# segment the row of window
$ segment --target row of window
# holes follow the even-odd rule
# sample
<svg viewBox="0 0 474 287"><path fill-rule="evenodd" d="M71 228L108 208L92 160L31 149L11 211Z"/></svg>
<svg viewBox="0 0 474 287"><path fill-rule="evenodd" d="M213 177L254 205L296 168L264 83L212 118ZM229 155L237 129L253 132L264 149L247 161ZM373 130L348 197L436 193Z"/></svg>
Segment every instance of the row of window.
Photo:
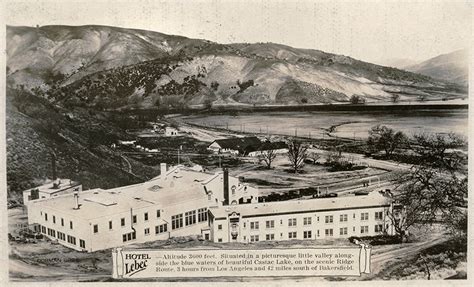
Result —
<svg viewBox="0 0 474 287"><path fill-rule="evenodd" d="M97 224L93 225L93 231L94 233L98 233L99 231L99 226L100 225ZM121 227L124 227L126 224L126 218L121 218L120 223L121 221ZM113 229L113 222L111 219L108 223L108 229L111 230ZM149 220L149 214L150 213L146 212L144 214L144 220L145 222ZM137 215L133 215L132 218L132 224L136 224L137 222ZM161 210L157 210L156 213L156 217L159 218L161 217Z"/></svg>
<svg viewBox="0 0 474 287"><path fill-rule="evenodd" d="M171 216L171 226L172 230L178 229L183 227L183 223L185 226L189 226L197 223L195 222L203 222L208 220L207 209L208 208L201 208L197 210L197 219L196 216L196 210L189 211L184 213L183 217L183 214L179 214ZM183 218L184 218L184 222L183 222Z"/></svg>
<svg viewBox="0 0 474 287"><path fill-rule="evenodd" d="M136 232L135 231L133 232L128 233L124 234L123 235L123 242L132 241L130 240L135 240L136 238Z"/></svg>
<svg viewBox="0 0 474 287"><path fill-rule="evenodd" d="M162 225L155 226L155 234L159 234L162 233L167 232L167 224L160 224Z"/></svg>
<svg viewBox="0 0 474 287"><path fill-rule="evenodd" d="M51 237L54 237L58 239L59 240L66 241L71 244L74 245L76 245L76 238L73 236L71 236L59 231L56 232L55 230L50 228L46 228L45 226L40 226L40 229L41 233L46 234ZM79 239L79 244L81 248L86 248L85 241L81 239Z"/></svg>
<svg viewBox="0 0 474 287"><path fill-rule="evenodd" d="M312 217L303 217L303 226L312 225ZM288 226L291 227L297 226L297 218L288 218ZM250 223L250 230L259 230L259 221L255 221ZM265 225L267 229L274 228L275 224L275 220L267 220ZM363 221L367 221L369 218L369 212L364 212L366 213L361 213L360 220ZM333 215L326 215L325 218L325 223L333 223L334 219ZM383 220L383 212L381 211L379 212L375 212L375 220ZM348 214L341 214L339 220L341 222L348 222ZM280 220L280 224L283 224L283 220ZM319 215L316 220L319 222ZM353 216L355 217L355 213ZM245 229L245 222L244 227Z"/></svg>
<svg viewBox="0 0 474 287"><path fill-rule="evenodd" d="M64 218L60 218L60 222L61 226L65 226L65 222ZM44 214L44 218L45 222L48 222L48 213L45 212ZM53 215L52 218L52 223L55 224L56 224L56 216ZM73 222L71 221L69 221L69 227L72 231L73 227ZM42 215L42 212L41 213Z"/></svg>
<svg viewBox="0 0 474 287"><path fill-rule="evenodd" d="M306 230L308 231L303 231L303 239L311 239L313 235L311 230ZM297 239L297 232L295 231L290 231L292 232L288 232L288 239ZM369 231L369 226L361 226L360 233L363 234L367 234ZM383 225L379 224L381 225L375 225L374 229L376 233L381 232L383 232ZM325 229L325 236L330 237L334 235L333 229ZM272 234L266 234L265 236L267 241L275 240L275 234L271 233ZM250 242L255 242L259 241L259 235L251 235L250 238ZM340 228L340 235L347 235L348 233L347 227L342 227L344 228ZM317 230L317 234L318 238L320 236L319 231L320 230ZM283 234L280 235L283 236Z"/></svg>

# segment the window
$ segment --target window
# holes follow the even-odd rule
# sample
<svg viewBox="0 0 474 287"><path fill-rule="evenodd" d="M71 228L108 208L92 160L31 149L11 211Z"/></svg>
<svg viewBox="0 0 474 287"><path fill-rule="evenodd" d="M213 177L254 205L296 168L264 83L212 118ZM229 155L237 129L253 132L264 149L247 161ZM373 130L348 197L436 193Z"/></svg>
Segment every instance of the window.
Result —
<svg viewBox="0 0 474 287"><path fill-rule="evenodd" d="M58 231L58 239L63 240L63 241L66 240L66 237L64 233Z"/></svg>
<svg viewBox="0 0 474 287"><path fill-rule="evenodd" d="M144 231L145 236L149 235L150 233L150 228L145 228Z"/></svg>
<svg viewBox="0 0 474 287"><path fill-rule="evenodd" d="M368 226L361 226L361 234L367 234L369 229L368 230Z"/></svg>
<svg viewBox="0 0 474 287"><path fill-rule="evenodd" d="M325 216L325 223L333 223L333 216L331 215L327 216Z"/></svg>
<svg viewBox="0 0 474 287"><path fill-rule="evenodd" d="M312 231L304 231L303 234L303 238L306 239L311 239L312 237Z"/></svg>
<svg viewBox="0 0 474 287"><path fill-rule="evenodd" d="M137 217L138 216L134 215L132 217L132 223L135 224L137 223Z"/></svg>
<svg viewBox="0 0 474 287"><path fill-rule="evenodd" d="M298 225L297 224L297 219L295 218L291 218L289 219L288 220L288 225L289 227L294 226Z"/></svg>
<svg viewBox="0 0 474 287"><path fill-rule="evenodd" d="M45 226L41 226L41 231L44 235L46 232L46 227Z"/></svg>
<svg viewBox="0 0 474 287"><path fill-rule="evenodd" d="M303 220L303 225L311 225L312 223L312 218L310 217L304 217Z"/></svg>
<svg viewBox="0 0 474 287"><path fill-rule="evenodd" d="M45 221L48 221L48 215L49 214L45 213Z"/></svg>
<svg viewBox="0 0 474 287"><path fill-rule="evenodd" d="M53 215L52 220L54 225L56 222L56 217Z"/></svg>
<svg viewBox="0 0 474 287"><path fill-rule="evenodd" d="M81 239L79 240L80 246L81 248L85 248L85 241Z"/></svg>
<svg viewBox="0 0 474 287"><path fill-rule="evenodd" d="M76 238L72 236L68 235L67 238L67 242L71 244L76 245Z"/></svg>
<svg viewBox="0 0 474 287"><path fill-rule="evenodd" d="M375 225L375 227L374 231L377 233L383 232L383 225L381 224L377 224L379 225Z"/></svg>
<svg viewBox="0 0 474 287"><path fill-rule="evenodd" d="M191 225L196 223L196 211L194 210L185 213L185 224L186 226Z"/></svg>
<svg viewBox="0 0 474 287"><path fill-rule="evenodd" d="M383 212L381 211L379 212L375 212L375 220L382 220L383 218Z"/></svg>
<svg viewBox="0 0 474 287"><path fill-rule="evenodd" d="M325 229L325 236L333 236L333 229Z"/></svg>
<svg viewBox="0 0 474 287"><path fill-rule="evenodd" d="M96 224L94 225L93 226L94 233L98 233L98 225Z"/></svg>
<svg viewBox="0 0 474 287"><path fill-rule="evenodd" d="M347 214L341 214L340 217L340 222L347 222L348 221L348 217Z"/></svg>
<svg viewBox="0 0 474 287"><path fill-rule="evenodd" d="M179 215L174 215L171 217L172 223L172 230L177 229L183 227L183 214L177 214Z"/></svg>
<svg viewBox="0 0 474 287"><path fill-rule="evenodd" d="M250 238L250 242L258 242L259 240L259 235L251 235Z"/></svg>
<svg viewBox="0 0 474 287"><path fill-rule="evenodd" d="M199 209L198 210L198 222L203 222L208 220L208 215L207 208L201 208Z"/></svg>
<svg viewBox="0 0 474 287"><path fill-rule="evenodd" d="M145 213L144 214L144 221L148 221L148 212L147 212Z"/></svg>
<svg viewBox="0 0 474 287"><path fill-rule="evenodd" d="M267 220L266 223L266 227L267 229L271 229L274 228L274 220Z"/></svg>
<svg viewBox="0 0 474 287"><path fill-rule="evenodd" d="M162 233L167 232L167 224L162 224L158 226L155 226L155 234L159 234Z"/></svg>
<svg viewBox="0 0 474 287"><path fill-rule="evenodd" d="M122 227L125 226L125 218L121 218L121 225Z"/></svg>
<svg viewBox="0 0 474 287"><path fill-rule="evenodd" d="M259 222L257 221L253 222L250 222L250 229L253 230L258 230L259 228Z"/></svg>
<svg viewBox="0 0 474 287"><path fill-rule="evenodd" d="M274 234L266 234L266 240L271 241L272 239L273 241L275 237Z"/></svg>
<svg viewBox="0 0 474 287"><path fill-rule="evenodd" d="M132 233L123 234L123 242L124 242L136 239L136 233L134 232L130 232Z"/></svg>
<svg viewBox="0 0 474 287"><path fill-rule="evenodd" d="M65 219L61 218L61 226L64 226L64 220Z"/></svg>
<svg viewBox="0 0 474 287"><path fill-rule="evenodd" d="M288 238L291 239L296 239L297 235L297 232L289 232L288 234Z"/></svg>
<svg viewBox="0 0 474 287"><path fill-rule="evenodd" d="M347 235L347 227L343 227L345 228L340 228L340 235Z"/></svg>
<svg viewBox="0 0 474 287"><path fill-rule="evenodd" d="M218 242L222 242L222 238L218 238Z"/></svg>
<svg viewBox="0 0 474 287"><path fill-rule="evenodd" d="M321 236L320 235L320 231L318 230L317 230L317 237Z"/></svg>
<svg viewBox="0 0 474 287"><path fill-rule="evenodd" d="M70 229L73 229L73 222L71 220L70 222L69 226L70 224Z"/></svg>
<svg viewBox="0 0 474 287"><path fill-rule="evenodd" d="M361 213L361 221L365 221L368 220L368 213Z"/></svg>
<svg viewBox="0 0 474 287"><path fill-rule="evenodd" d="M161 210L157 210L156 215L157 218L160 218L161 216Z"/></svg>
<svg viewBox="0 0 474 287"><path fill-rule="evenodd" d="M222 224L219 224L218 226L218 230L222 230Z"/></svg>

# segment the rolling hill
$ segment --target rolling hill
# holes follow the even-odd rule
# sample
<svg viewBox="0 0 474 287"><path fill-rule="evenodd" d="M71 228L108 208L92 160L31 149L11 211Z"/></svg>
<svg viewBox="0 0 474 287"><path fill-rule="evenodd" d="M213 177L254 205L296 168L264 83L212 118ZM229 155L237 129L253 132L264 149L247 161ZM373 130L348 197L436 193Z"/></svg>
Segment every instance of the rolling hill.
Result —
<svg viewBox="0 0 474 287"><path fill-rule="evenodd" d="M469 75L469 54L467 49L463 50L458 50L447 54L443 54L414 65L404 67L405 70L425 75L434 78L443 80L468 87Z"/></svg>
<svg viewBox="0 0 474 287"><path fill-rule="evenodd" d="M95 107L99 109L134 108L154 108L241 105L269 105L340 103L349 102L351 95L357 95L369 102L399 100L431 100L464 97L466 90L459 86L414 73L368 63L345 56L332 54L317 50L299 49L274 43L236 44L220 44L208 41L164 34L156 32L103 26L76 26L11 27L7 26L7 81L10 87L22 86L58 105Z"/></svg>

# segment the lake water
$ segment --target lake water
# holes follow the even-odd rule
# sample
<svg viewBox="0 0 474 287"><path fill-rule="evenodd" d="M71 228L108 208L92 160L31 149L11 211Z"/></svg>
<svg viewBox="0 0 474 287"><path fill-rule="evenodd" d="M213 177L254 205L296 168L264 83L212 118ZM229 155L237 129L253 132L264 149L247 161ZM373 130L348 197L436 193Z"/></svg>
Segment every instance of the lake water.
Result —
<svg viewBox="0 0 474 287"><path fill-rule="evenodd" d="M421 110L399 111L317 111L244 113L236 115L195 115L183 117L186 122L207 126L226 128L237 131L286 135L295 135L314 138L327 138L327 131L333 126L331 135L339 137L365 139L368 135L368 130L373 126L379 124L388 126L396 130L402 131L408 135L424 132L433 133L446 133L453 132L468 139L468 109L441 110L433 109L419 109Z"/></svg>

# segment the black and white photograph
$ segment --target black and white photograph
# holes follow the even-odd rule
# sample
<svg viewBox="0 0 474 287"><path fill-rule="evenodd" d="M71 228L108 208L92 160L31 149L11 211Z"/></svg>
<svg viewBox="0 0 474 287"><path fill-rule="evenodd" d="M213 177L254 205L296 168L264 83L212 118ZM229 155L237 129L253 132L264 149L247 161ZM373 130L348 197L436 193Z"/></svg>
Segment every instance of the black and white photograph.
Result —
<svg viewBox="0 0 474 287"><path fill-rule="evenodd" d="M473 4L468 1L203 1L39 1L4 1L4 61L2 115L2 174L4 194L2 224L0 285L92 282L192 283L257 285L336 284L343 286L368 281L380 287L390 283L433 284L437 286L470 286L472 271L468 222L472 219L468 198L469 80Z"/></svg>

